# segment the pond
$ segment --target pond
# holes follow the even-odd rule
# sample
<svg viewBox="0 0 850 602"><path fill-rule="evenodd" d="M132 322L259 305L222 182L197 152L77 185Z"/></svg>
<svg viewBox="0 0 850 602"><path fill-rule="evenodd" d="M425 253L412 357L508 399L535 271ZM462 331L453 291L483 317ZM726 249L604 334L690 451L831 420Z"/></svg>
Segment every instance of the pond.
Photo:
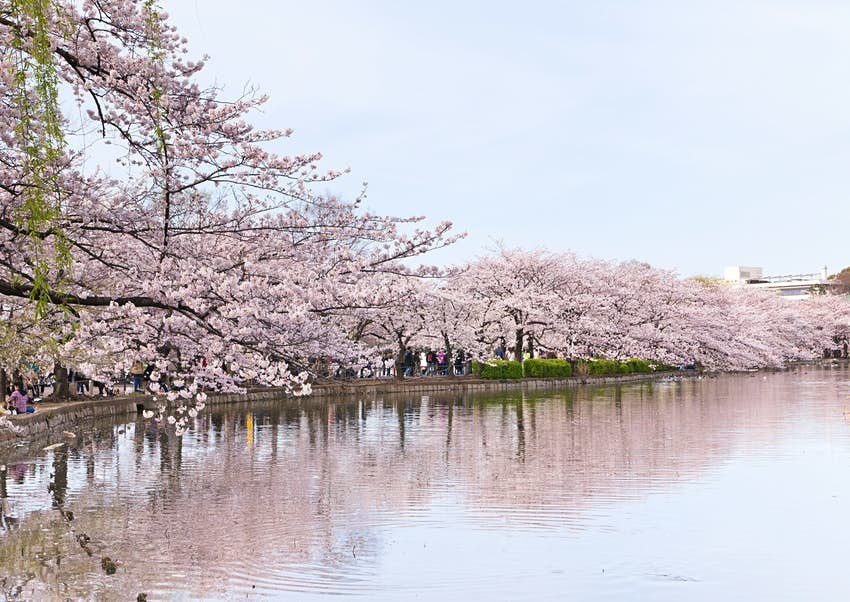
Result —
<svg viewBox="0 0 850 602"><path fill-rule="evenodd" d="M0 476L0 600L33 599L135 600L140 592L149 600L326 599L350 596L371 600L719 600L850 600L844 551L850 536L850 372L844 364L801 367L787 372L666 379L654 382L494 395L380 397L376 399L305 400L219 406L206 410L182 439L145 420L101 425L64 447L48 448L35 457L5 461Z"/></svg>

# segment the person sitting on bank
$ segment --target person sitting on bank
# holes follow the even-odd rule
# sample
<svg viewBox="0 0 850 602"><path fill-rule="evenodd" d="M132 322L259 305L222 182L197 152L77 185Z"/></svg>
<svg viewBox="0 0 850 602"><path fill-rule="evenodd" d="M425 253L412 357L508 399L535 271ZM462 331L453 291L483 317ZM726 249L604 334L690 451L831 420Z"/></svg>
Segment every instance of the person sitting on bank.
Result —
<svg viewBox="0 0 850 602"><path fill-rule="evenodd" d="M19 414L31 413L35 411L33 407L26 405L29 400L26 394L21 391L21 386L18 384L14 384L14 390L7 400L12 411Z"/></svg>

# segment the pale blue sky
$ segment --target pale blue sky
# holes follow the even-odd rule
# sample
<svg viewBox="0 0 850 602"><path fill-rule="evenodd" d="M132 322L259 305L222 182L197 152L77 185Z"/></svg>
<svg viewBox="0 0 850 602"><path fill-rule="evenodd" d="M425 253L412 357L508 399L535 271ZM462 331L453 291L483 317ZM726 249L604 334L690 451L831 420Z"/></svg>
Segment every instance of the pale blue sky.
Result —
<svg viewBox="0 0 850 602"><path fill-rule="evenodd" d="M226 85L226 94L236 96L248 81L272 96L260 123L297 132L278 152L323 151L328 167L352 167L353 173L332 190L350 193L369 181L368 207L380 213L427 216L432 223L449 218L470 237L433 258L436 263L455 263L482 253L495 240L528 247L542 246L600 258L637 259L687 274L721 274L724 265L761 265L767 274L816 271L826 264L831 272L848 265L846 200L850 187L850 4L836 1L746 1L406 2L251 0L161 0L197 55L210 54L206 76Z"/></svg>

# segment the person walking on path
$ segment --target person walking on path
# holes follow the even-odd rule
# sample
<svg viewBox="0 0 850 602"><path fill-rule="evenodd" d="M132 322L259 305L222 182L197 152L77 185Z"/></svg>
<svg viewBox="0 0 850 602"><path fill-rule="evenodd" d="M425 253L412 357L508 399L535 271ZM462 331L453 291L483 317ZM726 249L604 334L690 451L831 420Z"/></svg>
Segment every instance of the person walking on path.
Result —
<svg viewBox="0 0 850 602"><path fill-rule="evenodd" d="M144 364L140 361L135 361L130 370L130 375L132 376L133 384L133 392L142 392L142 385L143 377L145 370Z"/></svg>
<svg viewBox="0 0 850 602"><path fill-rule="evenodd" d="M406 378L412 376L414 367L414 358L412 350L408 349L404 353L403 366L404 370L403 374Z"/></svg>

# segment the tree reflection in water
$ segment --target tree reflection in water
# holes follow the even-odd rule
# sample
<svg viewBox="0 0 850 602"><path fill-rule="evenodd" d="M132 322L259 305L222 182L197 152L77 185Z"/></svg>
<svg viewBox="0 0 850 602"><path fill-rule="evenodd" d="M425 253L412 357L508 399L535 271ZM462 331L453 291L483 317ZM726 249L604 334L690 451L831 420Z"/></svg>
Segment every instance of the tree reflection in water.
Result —
<svg viewBox="0 0 850 602"><path fill-rule="evenodd" d="M584 530L589 513L692 480L739 449L759 449L776 438L783 427L806 411L799 403L800 374L777 374L766 380L741 376L498 395L384 397L370 400L303 400L264 404L211 407L182 439L154 423L136 422L99 428L62 450L53 450L36 459L29 485L12 477L12 464L0 477L4 521L11 503L25 520L11 533L3 522L0 570L7 578L5 587L24 585L24 598L42 594L90 597L105 593L166 595L178 588L202 598L227 598L253 591L278 592L375 593L381 589L381 567L392 541L412 529L450 527L453 532L476 528L519 535L541 529L561 534ZM106 579L96 562L66 540L72 520L74 532L90 534L93 548L125 563L116 574ZM818 396L831 395L841 384L827 375ZM52 473L50 497L38 496L38 486Z"/></svg>

